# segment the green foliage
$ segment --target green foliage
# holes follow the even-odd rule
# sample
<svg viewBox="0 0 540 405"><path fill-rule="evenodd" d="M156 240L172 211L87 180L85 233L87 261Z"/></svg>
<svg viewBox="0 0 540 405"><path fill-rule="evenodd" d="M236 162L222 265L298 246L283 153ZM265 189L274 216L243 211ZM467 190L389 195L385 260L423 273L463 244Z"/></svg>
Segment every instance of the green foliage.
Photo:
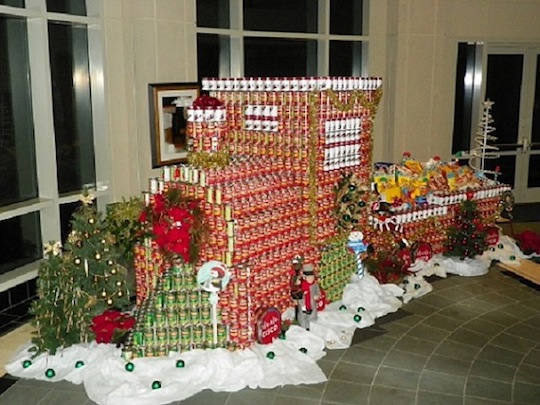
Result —
<svg viewBox="0 0 540 405"><path fill-rule="evenodd" d="M126 282L126 269L118 262L119 254L114 244L115 238L107 229L104 222L96 210L88 204L84 204L73 215L71 222L72 230L67 239L62 250L59 244L48 244L45 248L46 258L40 266L37 283L38 291L38 299L33 302L31 310L34 316L33 321L36 331L33 341L37 352L48 352L53 354L61 347L67 347L73 344L91 340L95 337L90 329L93 317L102 313L106 309L113 308L126 309L130 304Z"/></svg>
<svg viewBox="0 0 540 405"><path fill-rule="evenodd" d="M140 216L144 209L144 202L139 198L132 197L128 200L123 199L122 201L107 205L105 220L107 228L114 236L116 241L116 245L120 253L119 261L127 268L132 267L134 256L134 249L135 245L143 240L144 236L144 231Z"/></svg>
<svg viewBox="0 0 540 405"><path fill-rule="evenodd" d="M477 255L481 255L488 247L487 242L487 235L475 202L470 200L463 201L455 215L455 225L448 228L447 235L447 240L445 244L445 255L449 256L458 257L462 260L466 258L473 258Z"/></svg>

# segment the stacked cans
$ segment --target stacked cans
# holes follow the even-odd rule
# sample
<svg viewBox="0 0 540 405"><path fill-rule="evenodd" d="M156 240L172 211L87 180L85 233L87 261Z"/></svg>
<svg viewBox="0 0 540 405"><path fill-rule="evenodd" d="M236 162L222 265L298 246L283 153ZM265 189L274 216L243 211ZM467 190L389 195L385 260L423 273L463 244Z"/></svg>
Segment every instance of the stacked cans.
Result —
<svg viewBox="0 0 540 405"><path fill-rule="evenodd" d="M126 357L134 358L140 357L166 356L171 352L184 352L189 350L219 347L227 347L229 343L229 328L221 323L217 326L217 341L214 345L211 306L209 301L210 293L199 289L196 282L194 266L187 264L176 264L159 274L155 285L138 309L136 319L136 324L131 334L124 350ZM221 319L221 314L217 312L217 319Z"/></svg>

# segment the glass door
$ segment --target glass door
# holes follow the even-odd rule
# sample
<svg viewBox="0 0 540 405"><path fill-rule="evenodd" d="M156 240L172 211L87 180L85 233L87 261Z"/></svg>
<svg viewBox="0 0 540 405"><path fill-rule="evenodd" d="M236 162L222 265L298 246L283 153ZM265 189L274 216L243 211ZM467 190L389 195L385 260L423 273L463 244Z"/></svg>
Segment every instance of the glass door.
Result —
<svg viewBox="0 0 540 405"><path fill-rule="evenodd" d="M501 172L498 179L502 182L512 186L517 203L540 202L540 46L491 46L487 45L484 59L486 76L483 87L485 100L489 99L494 102L491 112L493 120L493 125L496 129L492 134L498 139L490 144L499 148L500 159L486 161L486 169L493 170L498 166Z"/></svg>

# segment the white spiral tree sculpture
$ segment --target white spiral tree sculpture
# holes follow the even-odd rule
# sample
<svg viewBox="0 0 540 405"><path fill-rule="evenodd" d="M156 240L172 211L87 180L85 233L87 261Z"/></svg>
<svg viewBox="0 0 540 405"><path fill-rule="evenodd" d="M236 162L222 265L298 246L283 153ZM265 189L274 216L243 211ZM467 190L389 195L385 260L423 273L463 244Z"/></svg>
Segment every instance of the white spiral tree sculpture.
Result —
<svg viewBox="0 0 540 405"><path fill-rule="evenodd" d="M495 131L495 127L492 126L493 119L491 115L491 110L494 103L488 99L482 103L483 107L483 114L479 124L479 129L476 133L474 140L478 146L471 150L469 156L469 164L471 168L473 168L478 175L483 176L487 174L491 174L495 176L495 180L500 173L496 170L485 170L485 159L496 159L501 156L496 152L499 148L488 143L497 140L497 137L490 135Z"/></svg>

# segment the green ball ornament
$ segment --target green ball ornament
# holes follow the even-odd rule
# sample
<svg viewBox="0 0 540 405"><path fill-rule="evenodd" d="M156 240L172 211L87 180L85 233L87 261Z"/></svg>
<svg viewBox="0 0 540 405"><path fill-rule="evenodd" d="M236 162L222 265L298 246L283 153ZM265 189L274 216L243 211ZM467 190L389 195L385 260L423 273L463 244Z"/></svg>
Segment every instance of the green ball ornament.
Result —
<svg viewBox="0 0 540 405"><path fill-rule="evenodd" d="M359 201L357 204L358 206L362 208L366 206L366 203L363 201Z"/></svg>
<svg viewBox="0 0 540 405"><path fill-rule="evenodd" d="M353 318L356 323L357 321L357 323L361 321L362 319L363 318L359 315L355 315Z"/></svg>
<svg viewBox="0 0 540 405"><path fill-rule="evenodd" d="M500 249L503 249L504 247L505 246L501 243L496 246Z"/></svg>
<svg viewBox="0 0 540 405"><path fill-rule="evenodd" d="M23 368L25 368L25 369L31 366L32 365L32 361L30 360L24 360L22 364Z"/></svg>
<svg viewBox="0 0 540 405"><path fill-rule="evenodd" d="M45 375L47 378L51 378L55 377L56 374L54 370L50 368L46 370Z"/></svg>
<svg viewBox="0 0 540 405"><path fill-rule="evenodd" d="M511 255L510 258L510 260L514 261L516 258L514 255Z"/></svg>
<svg viewBox="0 0 540 405"><path fill-rule="evenodd" d="M417 290L421 288L421 285L419 284L415 284L414 287L415 290Z"/></svg>
<svg viewBox="0 0 540 405"><path fill-rule="evenodd" d="M346 195L342 197L341 202L346 203L350 201L350 197L347 195Z"/></svg>
<svg viewBox="0 0 540 405"><path fill-rule="evenodd" d="M273 359L275 358L275 353L273 351L269 351L266 355L267 358L272 360Z"/></svg>
<svg viewBox="0 0 540 405"><path fill-rule="evenodd" d="M129 372L130 372L134 371L135 367L135 366L132 362L128 362L125 366L125 370Z"/></svg>
<svg viewBox="0 0 540 405"><path fill-rule="evenodd" d="M341 305L339 308L340 311L344 311L348 308L344 305Z"/></svg>
<svg viewBox="0 0 540 405"><path fill-rule="evenodd" d="M361 312L365 311L365 308L361 306L357 308L357 312Z"/></svg>
<svg viewBox="0 0 540 405"><path fill-rule="evenodd" d="M351 183L348 187L349 190L352 191L356 190L356 185L352 184Z"/></svg>
<svg viewBox="0 0 540 405"><path fill-rule="evenodd" d="M303 347L299 349L299 351L305 354L307 353L307 348Z"/></svg>
<svg viewBox="0 0 540 405"><path fill-rule="evenodd" d="M80 360L75 363L75 368L81 368L86 364L82 361Z"/></svg>
<svg viewBox="0 0 540 405"><path fill-rule="evenodd" d="M280 331L279 338L279 339L284 340L286 339L286 333L282 331L281 333Z"/></svg>
<svg viewBox="0 0 540 405"><path fill-rule="evenodd" d="M350 215L347 214L343 216L343 220L346 220L344 221L349 222L351 219Z"/></svg>
<svg viewBox="0 0 540 405"><path fill-rule="evenodd" d="M176 363L176 368L183 368L185 367L185 363L184 360L178 360Z"/></svg>
<svg viewBox="0 0 540 405"><path fill-rule="evenodd" d="M162 387L161 382L156 380L152 382L152 389L160 389Z"/></svg>

